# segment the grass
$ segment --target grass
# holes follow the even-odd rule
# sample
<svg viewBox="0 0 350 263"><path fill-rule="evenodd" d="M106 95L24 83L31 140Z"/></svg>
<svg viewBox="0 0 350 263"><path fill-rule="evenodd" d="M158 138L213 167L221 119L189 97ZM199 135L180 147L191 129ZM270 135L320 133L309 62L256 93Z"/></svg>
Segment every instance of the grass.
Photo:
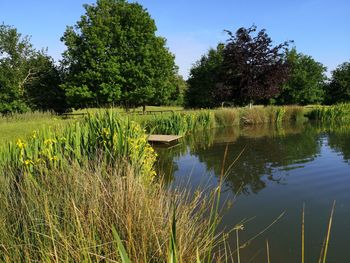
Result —
<svg viewBox="0 0 350 263"><path fill-rule="evenodd" d="M176 256L178 262L195 262L198 254L200 258L205 258L209 247L213 247L219 244L219 236L212 236L207 234L207 229L211 229L210 223L206 217L211 198L207 197L199 190L194 198L187 190L176 189L168 190L160 183L156 183L151 186L146 186L137 175L133 174L131 169L120 164L117 168L106 171L104 166L100 166L95 163L93 168L89 167L72 167L69 171L51 170L49 175L34 178L26 177L20 182L16 183L10 177L2 181L0 188L0 245L0 261L23 262L35 262L39 261L56 262L60 261L77 262L121 262L120 250L121 244L125 247L125 251L132 262L166 262L172 246L169 242L173 223L176 221ZM218 259L219 255L215 252L211 256ZM172 219L175 212L175 220Z"/></svg>
<svg viewBox="0 0 350 263"><path fill-rule="evenodd" d="M303 116L305 112L305 108L296 106L278 107L253 107L252 109L244 108L223 108L211 110L191 110L181 111L182 107L163 107L149 106L146 110L172 110L177 112L166 112L161 114L149 115L120 115L124 110L120 108L114 108L110 109L114 114L132 120L141 124L148 132L172 134L185 134L194 130L206 128L235 126L252 124L273 123L278 123L303 120ZM0 146L19 138L24 139L29 138L33 131L45 128L60 129L82 119L82 117L71 119L64 119L59 116L49 113L44 113L34 112L36 113L18 114L13 115L10 117L0 117ZM102 114L107 110L101 109L88 109L75 112L78 113L88 112L93 115Z"/></svg>
<svg viewBox="0 0 350 263"><path fill-rule="evenodd" d="M220 255L213 251L219 243L218 234L215 230L219 220L217 210L213 211L211 204L219 193L216 189L212 195L205 195L203 191L198 190L194 195L185 189L169 189L164 186L161 179L156 177L154 166L156 154L147 142L147 136L140 125L127 119L119 119L113 111L91 116L59 131L46 130L34 134L28 139L9 144L0 150L0 247L0 261L60 261L79 262L120 261L128 258L133 262L165 262L168 257L168 251L176 251L176 259L181 262L194 262L198 256L205 259L210 250L210 257L219 260ZM211 219L206 218L208 214L212 214ZM121 244L127 248L121 250ZM126 253L128 257L120 256Z"/></svg>
<svg viewBox="0 0 350 263"><path fill-rule="evenodd" d="M138 123L126 118L119 118L115 111L94 114L61 129L45 129L0 149L0 261L34 262L38 261L101 262L229 262L234 258L230 250L221 250L226 237L217 232L216 228L220 220L219 200L225 171L221 171L219 186L210 193L198 189L194 194L188 190L179 188L171 189L164 186L161 179L157 177L154 168L156 154L147 142L147 135L141 126L146 127L150 131L187 133L193 130L206 129L214 126L233 123L244 116L253 123L267 122L278 123L296 119L300 111L283 108L265 108L259 111L237 110L197 111L162 115L140 119ZM334 203L331 213L324 243L320 256L320 262L326 263L335 204ZM236 226L237 247L235 254L237 262L241 262L240 254L239 231L243 226ZM266 242L267 261L273 253ZM302 228L302 239L305 235L304 215L303 211ZM226 165L227 147L223 159L222 168Z"/></svg>
<svg viewBox="0 0 350 263"><path fill-rule="evenodd" d="M318 107L311 110L308 115L310 119L318 121L327 122L338 122L349 123L350 121L350 105L349 103L347 104L341 104L325 107Z"/></svg>
<svg viewBox="0 0 350 263"><path fill-rule="evenodd" d="M145 111L180 111L184 109L183 107L179 106L147 106ZM92 113L100 112L101 110L101 108L88 108L90 109L86 109L74 110L73 113ZM118 107L112 107L113 111L120 113L124 113L126 112L124 108ZM142 107L138 107L129 110L130 113L135 112L140 112L143 110Z"/></svg>
<svg viewBox="0 0 350 263"><path fill-rule="evenodd" d="M50 128L55 129L60 129L65 126L70 124L73 121L69 120L65 120L49 112L44 113L38 112L33 112L35 113L16 114L9 116L0 116L0 146L5 144L18 138L24 139L31 135L33 131Z"/></svg>

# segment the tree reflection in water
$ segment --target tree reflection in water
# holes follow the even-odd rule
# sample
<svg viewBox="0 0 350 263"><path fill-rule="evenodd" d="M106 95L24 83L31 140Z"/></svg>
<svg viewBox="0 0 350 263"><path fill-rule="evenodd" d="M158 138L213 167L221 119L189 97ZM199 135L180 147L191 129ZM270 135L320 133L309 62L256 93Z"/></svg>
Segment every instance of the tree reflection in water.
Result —
<svg viewBox="0 0 350 263"><path fill-rule="evenodd" d="M231 188L234 193L245 193L243 194L256 193L266 187L267 181L278 183L284 183L284 175L288 174L289 170L303 167L304 163L313 160L320 150L319 130L314 128L308 124L302 125L290 125L282 127L269 125L259 126L247 126L243 128L235 127L202 131L186 136L183 140L181 144L170 149L156 149L159 155L159 159L157 165L158 171L165 176L167 183L173 181L175 172L178 170L178 161L180 156L189 155L197 157L200 162L205 163L208 171L212 170L216 176L220 176L223 154L228 144L228 152L225 170L227 169L240 153L244 149L243 153L227 174L225 182L227 186Z"/></svg>

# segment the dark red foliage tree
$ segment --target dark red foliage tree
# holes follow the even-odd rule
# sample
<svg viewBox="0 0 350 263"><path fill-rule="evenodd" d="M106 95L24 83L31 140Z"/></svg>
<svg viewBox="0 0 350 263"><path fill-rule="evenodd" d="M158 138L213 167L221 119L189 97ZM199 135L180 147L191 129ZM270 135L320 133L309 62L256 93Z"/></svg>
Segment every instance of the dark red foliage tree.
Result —
<svg viewBox="0 0 350 263"><path fill-rule="evenodd" d="M288 79L289 73L289 67L287 63L285 54L288 49L289 42L287 41L276 46L272 46L272 41L264 29L256 33L257 29L255 25L249 28L239 28L235 34L230 31L226 30L229 36L223 55L223 65L224 71L223 81L224 85L230 92L230 98L236 105L242 105L266 100L279 94L281 85Z"/></svg>

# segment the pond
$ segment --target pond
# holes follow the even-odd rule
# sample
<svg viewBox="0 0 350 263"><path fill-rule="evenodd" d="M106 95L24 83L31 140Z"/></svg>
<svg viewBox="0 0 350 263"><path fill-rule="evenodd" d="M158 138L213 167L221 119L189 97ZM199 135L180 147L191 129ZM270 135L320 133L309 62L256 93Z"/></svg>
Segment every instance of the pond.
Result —
<svg viewBox="0 0 350 263"><path fill-rule="evenodd" d="M159 156L158 169L165 174L170 185L185 185L193 190L197 187L215 187L218 183L222 171L225 149L228 148L224 166L226 173L222 198L225 210L220 228L228 230L243 221L244 230L239 232L240 244L244 244L248 240L261 232L272 223L274 224L240 250L241 262L266 262L266 240L269 241L271 262L283 262L288 263L301 262L301 228L302 208L305 203L305 252L306 262L317 262L326 232L333 201L336 200L336 205L328 253L328 262L350 262L349 244L350 234L350 127L334 126L327 127L315 124L306 123L304 124L283 126L250 126L242 128L234 127L202 131L185 137L180 144L171 148L157 148ZM236 247L236 236L232 234L229 242L232 248Z"/></svg>

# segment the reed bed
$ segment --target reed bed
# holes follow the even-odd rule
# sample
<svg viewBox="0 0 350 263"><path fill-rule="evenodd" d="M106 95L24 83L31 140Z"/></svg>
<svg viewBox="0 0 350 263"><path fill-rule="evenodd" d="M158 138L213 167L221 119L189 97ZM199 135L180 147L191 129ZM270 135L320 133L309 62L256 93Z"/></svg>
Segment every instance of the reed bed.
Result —
<svg viewBox="0 0 350 263"><path fill-rule="evenodd" d="M0 148L0 163L4 168L1 172L5 174L9 171L16 170L18 174L24 174L39 175L47 173L52 168L69 169L69 166L75 163L81 165L98 160L108 165L113 165L119 159L125 159L140 175L151 178L155 173L153 166L156 159L153 149L147 142L147 137L140 125L127 119L120 119L112 112L107 112L91 116L80 122L76 122L66 128L62 131L53 131L50 129L43 130L39 132L34 131L31 137L27 140L21 139L17 139L16 143L9 143L6 147Z"/></svg>
<svg viewBox="0 0 350 263"><path fill-rule="evenodd" d="M309 112L308 117L313 120L324 122L342 122L346 123L350 122L350 104L348 103L349 104L343 103L345 104L341 104L330 106L316 107L318 108L313 109Z"/></svg>
<svg viewBox="0 0 350 263"><path fill-rule="evenodd" d="M163 115L157 115L140 121L142 126L144 127L147 132L152 133L165 134L184 135L188 133L192 132L196 130L208 129L212 128L216 126L215 117L214 113L211 111L204 110L200 111L194 111L182 113L174 113Z"/></svg>

